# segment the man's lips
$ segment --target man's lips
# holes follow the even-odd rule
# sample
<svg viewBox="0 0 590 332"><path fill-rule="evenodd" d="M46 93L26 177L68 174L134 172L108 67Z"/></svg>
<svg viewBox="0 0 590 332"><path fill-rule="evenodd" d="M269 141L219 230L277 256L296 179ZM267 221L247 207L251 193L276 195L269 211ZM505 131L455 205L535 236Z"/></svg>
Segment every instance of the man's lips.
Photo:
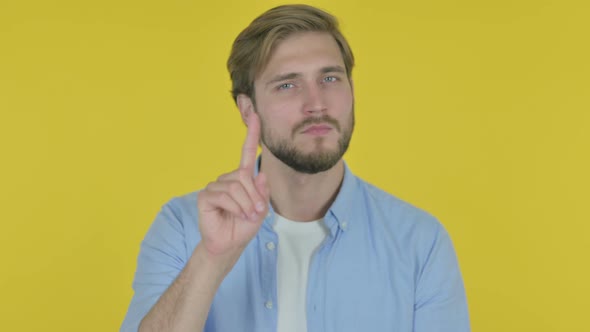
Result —
<svg viewBox="0 0 590 332"><path fill-rule="evenodd" d="M312 125L308 127L303 130L303 133L307 134L316 135L323 135L327 133L333 129L330 125L321 124L319 125Z"/></svg>

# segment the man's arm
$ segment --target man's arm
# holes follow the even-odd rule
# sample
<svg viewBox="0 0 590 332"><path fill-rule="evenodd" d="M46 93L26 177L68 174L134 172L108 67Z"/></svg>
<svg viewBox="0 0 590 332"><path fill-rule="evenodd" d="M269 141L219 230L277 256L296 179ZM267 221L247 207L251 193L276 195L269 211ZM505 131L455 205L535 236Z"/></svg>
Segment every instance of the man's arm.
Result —
<svg viewBox="0 0 590 332"><path fill-rule="evenodd" d="M139 332L158 331L202 331L204 327L210 307L216 292L224 277L234 264L238 257L232 257L214 258L209 256L205 248L200 243L195 249L186 266L173 283L144 318L139 327Z"/></svg>
<svg viewBox="0 0 590 332"><path fill-rule="evenodd" d="M223 279L232 268L251 239L256 235L268 210L270 191L264 174L260 173L254 178L254 171L258 142L260 138L260 123L255 113L250 113L248 120L248 133L244 144L240 166L237 170L223 175L199 192L197 197L198 223L201 240L188 260L181 255L184 242L182 222L174 212L164 213L156 221L142 244L136 277L134 284L136 293L132 302L121 331L135 331L137 324L140 331L202 331L214 296ZM147 308L157 299L153 307ZM147 311L146 317L141 316Z"/></svg>

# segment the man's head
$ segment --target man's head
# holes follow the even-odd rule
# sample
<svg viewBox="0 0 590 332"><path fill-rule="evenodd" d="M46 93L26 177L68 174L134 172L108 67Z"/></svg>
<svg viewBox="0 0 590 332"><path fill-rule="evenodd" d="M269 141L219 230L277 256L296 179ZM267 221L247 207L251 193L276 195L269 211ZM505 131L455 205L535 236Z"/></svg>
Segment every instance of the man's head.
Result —
<svg viewBox="0 0 590 332"><path fill-rule="evenodd" d="M269 10L258 17L245 29L235 39L227 65L232 81L232 95L235 101L239 94L244 94L254 100L254 79L264 69L277 45L288 37L296 33L309 32L325 32L331 35L338 44L345 66L347 76L350 78L354 64L354 57L349 45L339 29L337 18L317 8L305 5L283 5Z"/></svg>
<svg viewBox="0 0 590 332"><path fill-rule="evenodd" d="M298 172L315 173L329 169L337 163L347 149L354 126L353 98L351 76L354 59L348 44L338 29L338 23L333 16L316 8L303 5L279 6L266 12L252 22L235 40L228 63L233 85L232 93L244 118L251 112L256 112L261 119L263 152L265 148L281 161Z"/></svg>

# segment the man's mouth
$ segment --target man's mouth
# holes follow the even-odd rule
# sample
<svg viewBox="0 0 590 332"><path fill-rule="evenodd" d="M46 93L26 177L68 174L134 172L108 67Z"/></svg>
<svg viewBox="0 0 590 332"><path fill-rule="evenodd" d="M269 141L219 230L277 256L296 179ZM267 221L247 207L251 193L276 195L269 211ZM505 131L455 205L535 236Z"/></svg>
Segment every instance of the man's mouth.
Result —
<svg viewBox="0 0 590 332"><path fill-rule="evenodd" d="M303 131L304 134L316 135L319 136L324 135L328 133L332 130L332 126L325 124L318 124L316 125L312 125L308 127L306 127Z"/></svg>

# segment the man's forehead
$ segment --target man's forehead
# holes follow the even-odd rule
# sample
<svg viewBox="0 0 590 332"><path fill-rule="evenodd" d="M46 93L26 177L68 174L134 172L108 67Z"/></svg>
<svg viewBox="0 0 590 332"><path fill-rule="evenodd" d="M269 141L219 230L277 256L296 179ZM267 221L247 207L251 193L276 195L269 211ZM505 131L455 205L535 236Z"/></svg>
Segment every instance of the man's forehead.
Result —
<svg viewBox="0 0 590 332"><path fill-rule="evenodd" d="M345 67L340 49L336 41L333 36L326 32L307 32L293 34L277 44L269 58L269 60L255 80L265 80L277 75L286 75L291 73L314 72L320 73L325 72L325 68Z"/></svg>

